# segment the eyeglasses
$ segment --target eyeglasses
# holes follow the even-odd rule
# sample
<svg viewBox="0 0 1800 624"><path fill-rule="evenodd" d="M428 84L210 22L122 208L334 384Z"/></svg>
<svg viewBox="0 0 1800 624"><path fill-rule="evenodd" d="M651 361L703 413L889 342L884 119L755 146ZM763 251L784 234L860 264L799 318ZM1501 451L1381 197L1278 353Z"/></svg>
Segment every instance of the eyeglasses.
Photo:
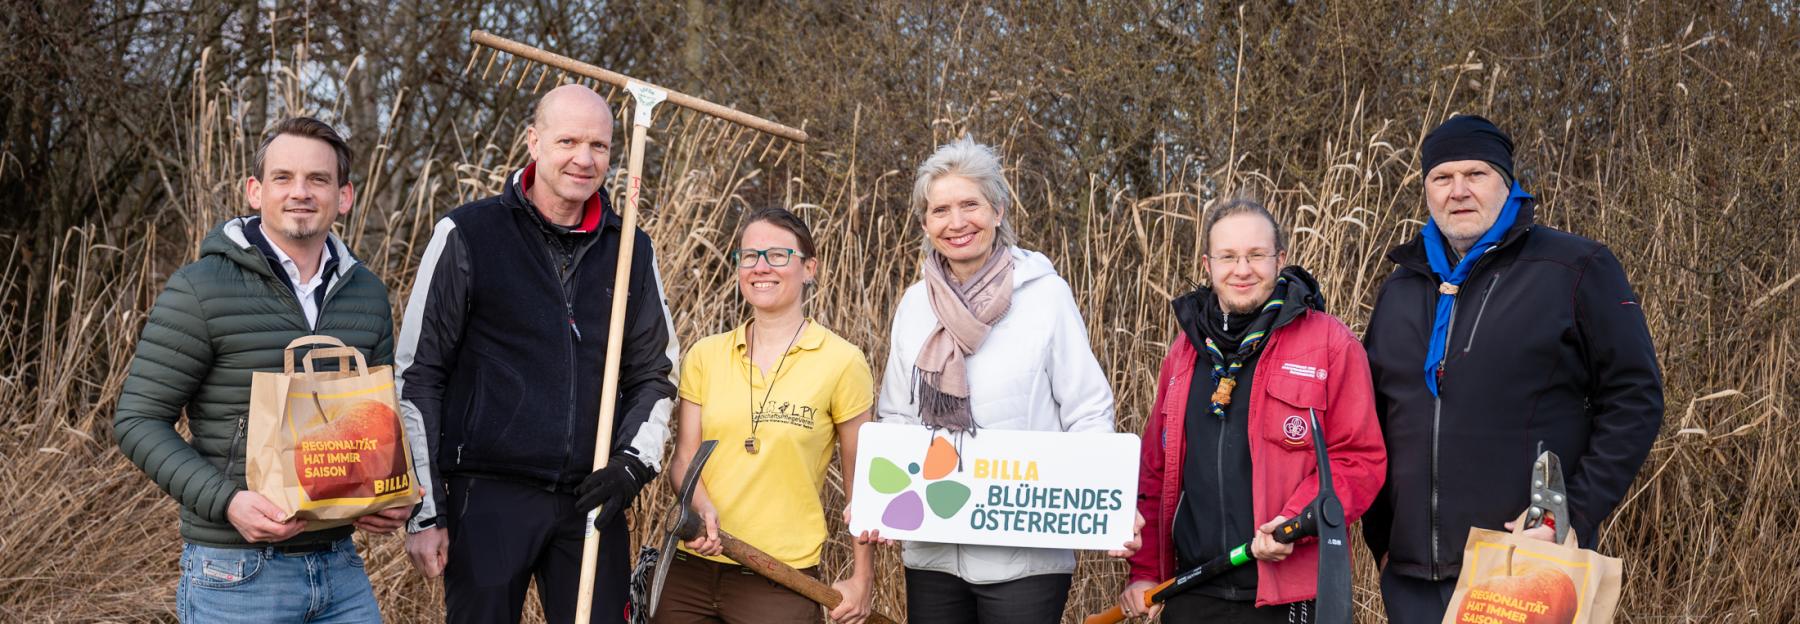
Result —
<svg viewBox="0 0 1800 624"><path fill-rule="evenodd" d="M771 248L762 250L752 249L740 249L730 252L731 260L740 268L747 269L755 267L759 258L765 260L769 266L777 268L787 266L794 258L804 258L805 254L796 250L785 248Z"/></svg>
<svg viewBox="0 0 1800 624"><path fill-rule="evenodd" d="M1257 252L1242 256L1231 255L1215 256L1210 256L1211 260L1223 266L1234 266L1244 261L1248 261L1252 265L1260 265L1277 257L1275 254Z"/></svg>

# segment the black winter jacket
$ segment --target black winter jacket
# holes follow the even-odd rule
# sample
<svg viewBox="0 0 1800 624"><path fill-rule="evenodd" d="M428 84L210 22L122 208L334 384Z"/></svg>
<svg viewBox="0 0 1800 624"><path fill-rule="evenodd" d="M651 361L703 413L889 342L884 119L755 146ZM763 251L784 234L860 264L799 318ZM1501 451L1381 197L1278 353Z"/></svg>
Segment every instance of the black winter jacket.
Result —
<svg viewBox="0 0 1800 624"><path fill-rule="evenodd" d="M1561 458L1570 500L1570 522L1584 546L1592 546L1597 528L1626 494L1659 431L1663 410L1661 374L1642 310L1615 255L1597 242L1534 223L1534 202L1526 201L1515 224L1464 280L1453 313L1437 398L1425 384L1424 363L1439 287L1419 238L1394 248L1387 257L1398 265L1381 287L1365 338L1389 460L1387 484L1363 521L1365 536L1377 561L1385 554L1398 574L1434 580L1456 577L1471 526L1499 530L1527 507L1530 470L1540 443Z"/></svg>
<svg viewBox="0 0 1800 624"><path fill-rule="evenodd" d="M606 347L622 221L601 193L589 202L587 222L570 230L545 223L526 195L534 168L515 171L502 194L461 206L437 222L409 299L396 352L398 396L415 448L423 441L429 451L415 454L417 473L428 494L412 518L411 531L438 524L446 474L514 480L557 491L571 491L592 469ZM630 454L654 471L659 467L676 389L674 371L679 352L666 307L649 237L639 230L635 240L610 452Z"/></svg>

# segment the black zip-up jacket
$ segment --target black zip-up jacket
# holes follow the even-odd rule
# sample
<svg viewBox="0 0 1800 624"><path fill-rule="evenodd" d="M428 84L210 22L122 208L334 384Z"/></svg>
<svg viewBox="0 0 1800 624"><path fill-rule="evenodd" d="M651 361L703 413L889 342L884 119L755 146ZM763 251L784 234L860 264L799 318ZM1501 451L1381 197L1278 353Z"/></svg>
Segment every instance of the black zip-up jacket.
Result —
<svg viewBox="0 0 1800 624"><path fill-rule="evenodd" d="M428 494L413 516L410 531L439 524L445 474L504 479L570 492L592 469L609 321L622 222L601 193L590 200L583 223L566 229L545 222L526 196L535 169L529 166L514 173L502 194L461 206L437 222L409 298L396 355L399 400L415 450L416 471ZM636 231L611 447L613 453L629 453L655 472L659 467L675 391L674 369L679 354L648 235Z"/></svg>
<svg viewBox="0 0 1800 624"><path fill-rule="evenodd" d="M1616 256L1597 242L1534 223L1534 202L1528 200L1501 242L1481 257L1457 296L1436 398L1425 385L1424 366L1440 281L1430 269L1421 238L1392 249L1387 257L1398 265L1381 287L1365 338L1388 455L1388 479L1377 501L1363 519L1365 536L1377 561L1384 555L1399 575L1435 580L1457 577L1470 526L1499 530L1527 507L1530 472L1539 444L1561 457L1569 498L1570 523L1585 547L1594 545L1596 529L1626 494L1660 429L1663 410L1661 374L1641 307Z"/></svg>

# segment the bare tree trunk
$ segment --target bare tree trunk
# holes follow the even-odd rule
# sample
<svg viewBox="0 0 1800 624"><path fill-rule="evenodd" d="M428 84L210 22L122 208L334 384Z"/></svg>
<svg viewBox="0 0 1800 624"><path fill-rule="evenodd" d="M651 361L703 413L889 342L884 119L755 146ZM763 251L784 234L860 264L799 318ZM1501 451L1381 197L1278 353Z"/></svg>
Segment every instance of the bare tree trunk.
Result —
<svg viewBox="0 0 1800 624"><path fill-rule="evenodd" d="M245 127L253 132L259 133L267 126L268 106L268 81L266 64L272 53L257 0L241 0L238 4L238 11L244 25L244 38L242 50L246 69L251 78L245 81Z"/></svg>
<svg viewBox="0 0 1800 624"><path fill-rule="evenodd" d="M706 57L707 13L707 2L703 0L686 0L686 26L682 53L683 89L690 93L703 93L701 82L703 76Z"/></svg>

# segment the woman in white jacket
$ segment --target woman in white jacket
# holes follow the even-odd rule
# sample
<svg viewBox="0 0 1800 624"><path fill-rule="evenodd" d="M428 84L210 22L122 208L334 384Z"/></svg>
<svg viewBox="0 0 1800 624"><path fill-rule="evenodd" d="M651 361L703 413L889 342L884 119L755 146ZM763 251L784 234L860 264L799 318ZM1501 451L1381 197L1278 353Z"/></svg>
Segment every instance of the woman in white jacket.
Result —
<svg viewBox="0 0 1800 624"><path fill-rule="evenodd" d="M888 358L877 406L881 421L925 425L954 432L984 429L1107 432L1114 431L1113 393L1093 353L1071 289L1044 255L1016 247L1017 238L1007 218L1012 201L994 150L965 138L941 147L919 167L911 201L925 232L923 279L907 288L893 319ZM903 544L909 620L935 623L1058 622L1065 605L1077 559L1070 550L961 545L910 541Z"/></svg>

